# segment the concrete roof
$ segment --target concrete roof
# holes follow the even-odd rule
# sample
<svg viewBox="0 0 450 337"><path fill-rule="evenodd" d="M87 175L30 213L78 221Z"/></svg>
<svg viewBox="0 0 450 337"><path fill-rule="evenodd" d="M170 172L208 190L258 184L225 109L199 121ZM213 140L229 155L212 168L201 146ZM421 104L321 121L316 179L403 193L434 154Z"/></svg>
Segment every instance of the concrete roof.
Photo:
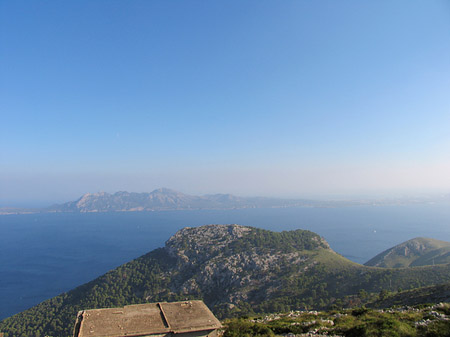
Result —
<svg viewBox="0 0 450 337"><path fill-rule="evenodd" d="M193 332L198 331L212 330L223 327L208 308L202 301L168 302L131 305L119 308L96 309L79 311L74 331L74 337L104 337L145 336L153 334Z"/></svg>

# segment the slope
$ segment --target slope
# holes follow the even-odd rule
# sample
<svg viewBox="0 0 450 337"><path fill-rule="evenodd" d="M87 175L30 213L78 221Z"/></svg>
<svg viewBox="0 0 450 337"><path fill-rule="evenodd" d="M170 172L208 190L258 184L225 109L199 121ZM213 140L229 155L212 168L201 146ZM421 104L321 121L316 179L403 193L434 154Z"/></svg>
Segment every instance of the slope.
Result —
<svg viewBox="0 0 450 337"><path fill-rule="evenodd" d="M388 268L410 267L450 263L450 243L448 242L432 239L419 237L409 240L391 248L379 254L364 264L367 266L372 266Z"/></svg>
<svg viewBox="0 0 450 337"><path fill-rule="evenodd" d="M395 306L411 306L423 304L440 303L450 303L450 283L445 283L436 285L395 292L388 293L384 296L377 298L377 300L367 304L368 307L377 308L385 308Z"/></svg>

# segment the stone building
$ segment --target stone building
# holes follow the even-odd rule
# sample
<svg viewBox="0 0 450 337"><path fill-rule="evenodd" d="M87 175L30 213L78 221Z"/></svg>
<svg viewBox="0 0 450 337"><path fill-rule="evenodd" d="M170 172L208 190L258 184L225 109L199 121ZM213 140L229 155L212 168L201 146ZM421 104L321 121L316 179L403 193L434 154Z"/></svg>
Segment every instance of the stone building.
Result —
<svg viewBox="0 0 450 337"><path fill-rule="evenodd" d="M151 337L167 337L171 336L182 337L213 337L218 336L218 330L223 326L202 301L168 302L131 305L120 308L94 309L81 311L78 313L74 329L74 337Z"/></svg>

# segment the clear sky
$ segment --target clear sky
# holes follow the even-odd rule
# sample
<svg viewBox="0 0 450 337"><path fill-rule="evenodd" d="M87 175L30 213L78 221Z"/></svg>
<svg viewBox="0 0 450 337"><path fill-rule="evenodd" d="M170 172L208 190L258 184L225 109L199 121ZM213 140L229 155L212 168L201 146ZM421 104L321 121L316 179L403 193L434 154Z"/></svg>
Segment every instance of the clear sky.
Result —
<svg viewBox="0 0 450 337"><path fill-rule="evenodd" d="M290 1L175 1L32 1L0 1L0 206L39 205L76 199L85 192L126 190L140 192L166 187L193 194L222 193L290 197L333 195L408 193L435 191L450 192L450 2L429 0L341 1L304 0Z"/></svg>

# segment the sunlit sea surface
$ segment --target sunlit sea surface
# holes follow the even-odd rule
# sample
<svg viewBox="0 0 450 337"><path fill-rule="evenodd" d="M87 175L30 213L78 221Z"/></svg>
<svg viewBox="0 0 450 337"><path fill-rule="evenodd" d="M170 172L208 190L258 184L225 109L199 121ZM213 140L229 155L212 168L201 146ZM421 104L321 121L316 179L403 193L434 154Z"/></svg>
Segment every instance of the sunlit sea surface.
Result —
<svg viewBox="0 0 450 337"><path fill-rule="evenodd" d="M363 206L332 208L300 208L180 211L104 213L75 214L71 213L16 215L0 215L0 320L93 279L118 266L163 245L166 240L180 228L212 224L241 224L279 231L298 229L308 229L324 237L335 251L356 262L363 263L384 250L409 239L420 236L450 241L450 204L405 205L401 206Z"/></svg>

